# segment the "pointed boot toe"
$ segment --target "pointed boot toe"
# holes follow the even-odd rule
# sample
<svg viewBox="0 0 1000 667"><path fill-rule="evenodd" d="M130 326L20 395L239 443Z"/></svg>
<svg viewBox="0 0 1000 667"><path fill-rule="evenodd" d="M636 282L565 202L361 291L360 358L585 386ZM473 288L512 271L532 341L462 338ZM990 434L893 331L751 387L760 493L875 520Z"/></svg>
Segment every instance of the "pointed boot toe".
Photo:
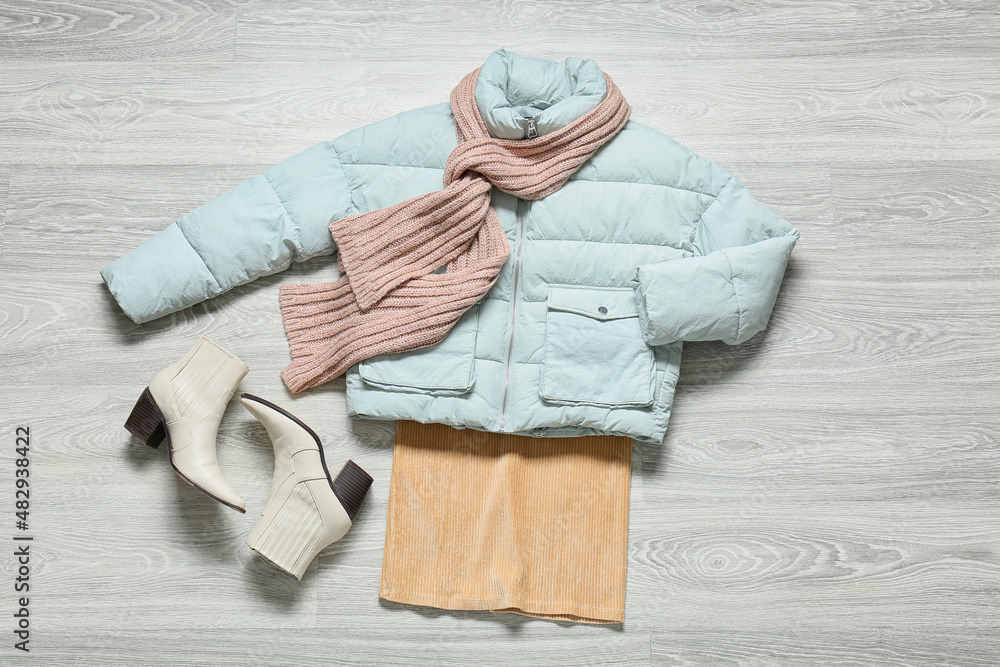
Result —
<svg viewBox="0 0 1000 667"><path fill-rule="evenodd" d="M202 336L181 360L158 373L141 395L126 423L126 429L142 442L155 448L166 439L169 460L172 468L186 482L216 500L240 512L245 512L245 504L227 481L218 464L216 449L216 439L219 426L229 400L248 371L248 367L228 351Z"/></svg>
<svg viewBox="0 0 1000 667"><path fill-rule="evenodd" d="M192 486L218 501L240 512L245 513L245 503L235 490L231 486L223 474L218 464L212 465L185 466L183 471L177 465L177 457L175 457L173 463L174 470L178 475Z"/></svg>
<svg viewBox="0 0 1000 667"><path fill-rule="evenodd" d="M241 402L266 429L274 448L275 465L272 483L262 516L246 540L248 546L273 565L301 580L311 561L325 548L343 537L351 527L372 484L372 478L352 461L348 461L335 478L330 473L321 441L314 431L290 413L276 405L258 397L244 393Z"/></svg>

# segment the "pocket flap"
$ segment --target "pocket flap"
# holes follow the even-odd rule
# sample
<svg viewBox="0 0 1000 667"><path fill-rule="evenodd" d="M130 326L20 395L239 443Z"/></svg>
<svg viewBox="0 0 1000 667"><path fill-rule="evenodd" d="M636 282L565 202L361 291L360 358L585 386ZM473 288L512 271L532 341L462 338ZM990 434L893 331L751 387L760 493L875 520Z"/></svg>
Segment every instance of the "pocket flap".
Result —
<svg viewBox="0 0 1000 667"><path fill-rule="evenodd" d="M479 306L478 302L463 315L444 339L435 345L405 352L378 355L362 362L359 367L359 374L367 384L384 390L411 393L420 393L439 396L452 396L466 394L472 389L475 379L475 351L477 334Z"/></svg>
<svg viewBox="0 0 1000 667"><path fill-rule="evenodd" d="M603 321L634 317L639 317L634 290L628 287L608 287L600 288L589 286L560 285L549 287L547 307L552 310L575 313Z"/></svg>

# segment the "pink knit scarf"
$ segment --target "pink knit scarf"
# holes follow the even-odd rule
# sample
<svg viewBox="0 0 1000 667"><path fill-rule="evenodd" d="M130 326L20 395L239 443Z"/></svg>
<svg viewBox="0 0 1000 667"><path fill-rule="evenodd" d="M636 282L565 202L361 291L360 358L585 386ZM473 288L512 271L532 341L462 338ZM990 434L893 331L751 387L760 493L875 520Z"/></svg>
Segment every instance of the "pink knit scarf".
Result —
<svg viewBox="0 0 1000 667"><path fill-rule="evenodd" d="M333 283L281 286L280 302L293 362L281 372L287 387L296 393L324 383L344 373L351 365L379 354L411 350L439 343L466 310L480 300L494 283L509 253L509 243L489 199L492 186L522 199L539 200L558 190L599 148L621 130L629 118L630 106L607 74L607 95L596 108L560 129L530 140L492 139L480 115L475 96L479 69L464 77L450 97L460 143L446 159L444 189L408 199L393 206L333 221L329 226L339 252L338 263L344 276ZM432 272L447 264L445 273Z"/></svg>

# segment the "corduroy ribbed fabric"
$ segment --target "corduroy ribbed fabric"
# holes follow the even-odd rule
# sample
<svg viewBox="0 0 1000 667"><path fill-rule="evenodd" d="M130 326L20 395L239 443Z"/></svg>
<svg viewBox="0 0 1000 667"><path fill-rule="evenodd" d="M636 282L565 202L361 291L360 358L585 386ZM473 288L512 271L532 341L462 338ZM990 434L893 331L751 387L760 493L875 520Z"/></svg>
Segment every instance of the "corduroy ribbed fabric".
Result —
<svg viewBox="0 0 1000 667"><path fill-rule="evenodd" d="M344 373L351 365L379 354L411 350L439 343L466 310L480 300L494 283L508 255L510 246L489 199L492 186L523 199L538 200L558 190L596 151L622 129L630 116L630 106L607 74L607 95L596 108L556 131L528 140L493 139L481 117L475 95L480 69L465 76L450 95L459 143L446 160L443 189L412 198L393 206L336 220L329 225L338 250L338 264L344 274L337 282L311 285L285 285L280 288L280 303L293 362L281 372L286 384L293 393L320 385ZM445 273L432 273L447 264Z"/></svg>
<svg viewBox="0 0 1000 667"><path fill-rule="evenodd" d="M457 610L483 610L519 613L554 620L594 623L623 623L626 580L628 512L632 439L612 436L544 439L457 429L444 425L397 421L380 597L395 602Z"/></svg>

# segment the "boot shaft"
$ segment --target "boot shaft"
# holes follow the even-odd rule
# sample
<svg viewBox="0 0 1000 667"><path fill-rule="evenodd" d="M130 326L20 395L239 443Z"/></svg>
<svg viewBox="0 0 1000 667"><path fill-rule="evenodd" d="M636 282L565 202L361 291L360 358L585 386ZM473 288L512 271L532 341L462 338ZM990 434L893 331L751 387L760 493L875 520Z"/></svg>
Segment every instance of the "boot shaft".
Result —
<svg viewBox="0 0 1000 667"><path fill-rule="evenodd" d="M274 565L300 579L311 561L327 546L343 537L351 527L373 479L350 460L334 479L328 469L323 447L318 435L299 419L278 406L252 395L243 394L242 403L264 426L272 442L275 458L275 467L270 490L263 514L247 539L247 544Z"/></svg>
<svg viewBox="0 0 1000 667"><path fill-rule="evenodd" d="M149 388L167 423L182 419L198 421L217 412L220 420L225 407L237 387L248 372L248 367L234 355L202 335L181 360L160 372L150 383Z"/></svg>

